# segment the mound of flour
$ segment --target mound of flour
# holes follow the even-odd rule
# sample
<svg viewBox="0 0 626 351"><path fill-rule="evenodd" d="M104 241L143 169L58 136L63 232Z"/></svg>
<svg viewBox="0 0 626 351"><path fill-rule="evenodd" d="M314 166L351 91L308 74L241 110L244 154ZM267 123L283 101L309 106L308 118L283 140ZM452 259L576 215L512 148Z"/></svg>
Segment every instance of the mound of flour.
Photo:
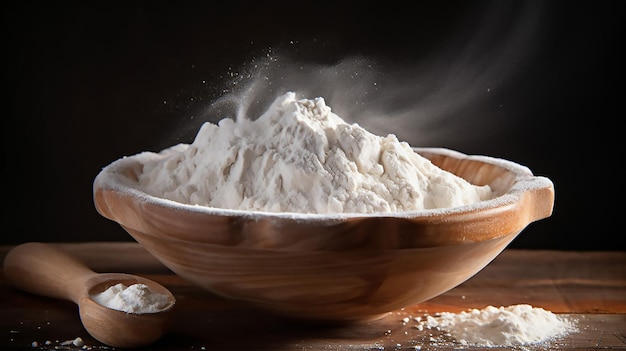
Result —
<svg viewBox="0 0 626 351"><path fill-rule="evenodd" d="M152 195L184 203L218 208L275 212L325 213L366 213L406 211L452 207L471 204L492 197L489 186L474 186L463 179L437 167L425 158L415 153L406 142L400 142L393 134L383 137L372 134L356 124L349 124L330 110L323 98L297 99L295 93L289 92L275 100L267 111L256 119L223 119L218 124L204 123L192 143L179 145L170 149L159 159L146 163L139 179L140 188Z"/></svg>
<svg viewBox="0 0 626 351"><path fill-rule="evenodd" d="M458 313L444 312L437 316L427 316L419 325L428 328L434 328L448 332L455 341L464 345L488 347L509 347L529 345L549 341L576 331L577 327L574 322L544 309L524 304L502 307L489 306L483 309L474 309Z"/></svg>

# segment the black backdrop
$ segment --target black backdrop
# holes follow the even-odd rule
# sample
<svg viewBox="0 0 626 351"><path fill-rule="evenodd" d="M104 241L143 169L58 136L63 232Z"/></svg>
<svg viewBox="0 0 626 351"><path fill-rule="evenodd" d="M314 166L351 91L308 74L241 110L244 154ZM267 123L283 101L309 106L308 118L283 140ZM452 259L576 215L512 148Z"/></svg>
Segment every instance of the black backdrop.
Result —
<svg viewBox="0 0 626 351"><path fill-rule="evenodd" d="M1 244L29 242L132 240L118 225L99 216L92 203L92 181L101 168L118 158L144 151L156 151L176 143L192 141L200 122L223 117L209 107L221 96L247 85L245 78L270 61L276 85L259 85L273 94L283 89L305 89L307 94L327 97L328 104L350 122L357 122L377 133L393 133L415 146L437 146L513 160L554 181L556 192L555 212L550 218L531 224L510 247L541 249L621 250L618 223L621 200L621 133L624 55L620 53L624 30L619 1L467 1L415 2L410 6L397 2L315 1L275 2L231 1L227 3L159 2L81 3L77 5L22 3L3 6L3 47L6 107L3 118L4 144L4 227Z"/></svg>

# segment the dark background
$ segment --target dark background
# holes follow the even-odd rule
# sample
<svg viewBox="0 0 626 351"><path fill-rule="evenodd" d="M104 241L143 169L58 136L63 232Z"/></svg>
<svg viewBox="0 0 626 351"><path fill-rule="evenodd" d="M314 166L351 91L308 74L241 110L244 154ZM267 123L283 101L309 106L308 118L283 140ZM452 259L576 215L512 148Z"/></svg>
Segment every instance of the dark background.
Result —
<svg viewBox="0 0 626 351"><path fill-rule="evenodd" d="M415 146L442 146L467 153L501 157L527 166L536 174L552 179L557 193L553 216L529 225L510 247L540 249L625 250L618 223L622 189L622 130L624 85L623 24L619 1L417 1L409 7L400 2L315 1L273 2L232 1L215 4L208 2L129 2L68 5L25 2L3 6L3 50L6 99L3 120L4 228L0 244L32 242L133 240L118 225L98 215L92 203L92 181L102 167L121 157L144 151L157 151L180 142L191 142L202 120L219 120L227 110L213 107L220 97L246 86L256 66L273 66L262 73L276 83L256 85L271 95L288 88L327 98L328 105L349 122L357 122L377 134L393 133Z"/></svg>

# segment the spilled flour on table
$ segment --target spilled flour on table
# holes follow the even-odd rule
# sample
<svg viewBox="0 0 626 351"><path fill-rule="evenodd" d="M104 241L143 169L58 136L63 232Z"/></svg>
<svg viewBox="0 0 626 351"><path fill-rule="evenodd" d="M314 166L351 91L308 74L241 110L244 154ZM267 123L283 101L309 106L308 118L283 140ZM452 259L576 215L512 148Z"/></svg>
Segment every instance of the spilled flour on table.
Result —
<svg viewBox="0 0 626 351"><path fill-rule="evenodd" d="M434 343L444 343L451 338L454 343L466 346L485 347L509 347L530 346L552 341L578 331L576 321L555 314L542 308L524 304L503 307L488 306L482 309L473 309L457 313L444 312L433 316L418 317L413 319L419 323L414 327L420 330L433 330L443 332L438 336L431 336L429 342Z"/></svg>

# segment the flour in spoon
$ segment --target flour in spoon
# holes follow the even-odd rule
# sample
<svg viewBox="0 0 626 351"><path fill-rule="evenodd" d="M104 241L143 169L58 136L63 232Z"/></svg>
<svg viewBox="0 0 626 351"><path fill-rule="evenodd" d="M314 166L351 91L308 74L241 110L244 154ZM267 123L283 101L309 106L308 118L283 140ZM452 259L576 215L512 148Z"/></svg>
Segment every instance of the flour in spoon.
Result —
<svg viewBox="0 0 626 351"><path fill-rule="evenodd" d="M276 99L267 111L257 118L222 119L218 124L204 123L192 143L178 145L162 152L160 158L146 163L139 177L139 186L147 193L182 203L228 209L255 211L313 213L365 213L398 212L453 207L471 204L494 196L489 186L476 186L434 165L427 159L419 155L405 142L401 142L393 135L377 136L356 124L349 124L330 110L323 98L299 99L290 91Z"/></svg>
<svg viewBox="0 0 626 351"><path fill-rule="evenodd" d="M169 307L171 303L167 295L153 291L149 286L139 283L128 286L120 283L112 286L100 293L90 296L94 301L106 307L117 310L129 313L153 313L161 311Z"/></svg>

